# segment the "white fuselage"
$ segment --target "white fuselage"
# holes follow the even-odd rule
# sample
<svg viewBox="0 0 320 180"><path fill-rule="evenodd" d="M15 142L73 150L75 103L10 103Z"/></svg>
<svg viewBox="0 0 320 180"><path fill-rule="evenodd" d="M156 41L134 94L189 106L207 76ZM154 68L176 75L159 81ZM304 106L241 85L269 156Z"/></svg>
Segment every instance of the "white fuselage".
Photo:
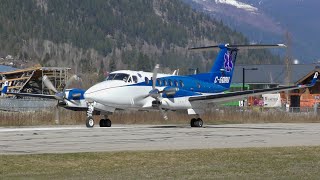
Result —
<svg viewBox="0 0 320 180"><path fill-rule="evenodd" d="M109 77L115 74L125 74L129 76L123 79L116 78L112 79L110 78L93 86L86 91L84 96L87 102L94 102L102 104L106 106L113 107L119 109L135 109L140 110L153 108L152 105L152 101L155 101L155 98L148 96L150 91L152 90L152 86L144 84L146 79L151 80L153 74L149 72L122 70L124 71L120 71L112 72ZM192 107L188 99L190 97L182 97L178 98L161 98L162 108L167 109L175 110L180 109L188 109ZM162 77L173 76L169 74L158 74L157 77L160 78ZM166 87L159 87L155 87L160 91Z"/></svg>

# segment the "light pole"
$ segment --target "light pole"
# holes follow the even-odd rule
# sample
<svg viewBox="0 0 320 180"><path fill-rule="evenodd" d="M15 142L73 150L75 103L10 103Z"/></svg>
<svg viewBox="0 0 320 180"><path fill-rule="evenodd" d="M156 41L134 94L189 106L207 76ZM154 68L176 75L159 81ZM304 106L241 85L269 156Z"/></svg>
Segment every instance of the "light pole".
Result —
<svg viewBox="0 0 320 180"><path fill-rule="evenodd" d="M246 90L245 89L245 71L248 70L258 70L258 68L242 68L243 72L242 71L243 78L242 87L242 91Z"/></svg>
<svg viewBox="0 0 320 180"><path fill-rule="evenodd" d="M258 70L258 68L242 68L242 74L243 72L242 76L243 75L242 90L243 92L245 89L245 71L248 70ZM243 106L245 106L245 100L243 100Z"/></svg>

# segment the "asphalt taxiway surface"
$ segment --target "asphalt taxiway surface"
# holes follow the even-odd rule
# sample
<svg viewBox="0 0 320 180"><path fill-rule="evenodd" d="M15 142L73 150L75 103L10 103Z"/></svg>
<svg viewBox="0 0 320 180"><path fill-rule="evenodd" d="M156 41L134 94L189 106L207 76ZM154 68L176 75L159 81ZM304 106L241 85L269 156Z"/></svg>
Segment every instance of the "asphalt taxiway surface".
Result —
<svg viewBox="0 0 320 180"><path fill-rule="evenodd" d="M142 150L168 150L191 149L222 148L253 147L272 147L295 146L316 146L320 145L320 123L304 124L241 124L219 125L207 125L203 128L191 128L186 125L116 125L110 128L105 128L95 127L90 129L82 126L33 127L27 128L0 128L0 154L22 154L55 153L88 152L115 151Z"/></svg>

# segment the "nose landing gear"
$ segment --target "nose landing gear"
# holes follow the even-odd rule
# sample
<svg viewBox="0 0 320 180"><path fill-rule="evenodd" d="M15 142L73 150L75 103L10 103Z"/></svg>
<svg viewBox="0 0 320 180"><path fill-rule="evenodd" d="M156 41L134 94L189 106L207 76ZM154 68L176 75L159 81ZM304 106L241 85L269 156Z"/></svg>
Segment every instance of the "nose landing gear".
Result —
<svg viewBox="0 0 320 180"><path fill-rule="evenodd" d="M86 120L86 127L90 128L94 127L94 121L93 117L94 105L93 103L88 103L87 119Z"/></svg>
<svg viewBox="0 0 320 180"><path fill-rule="evenodd" d="M87 117L86 122L86 127L90 128L94 127L94 120L92 116L91 117Z"/></svg>

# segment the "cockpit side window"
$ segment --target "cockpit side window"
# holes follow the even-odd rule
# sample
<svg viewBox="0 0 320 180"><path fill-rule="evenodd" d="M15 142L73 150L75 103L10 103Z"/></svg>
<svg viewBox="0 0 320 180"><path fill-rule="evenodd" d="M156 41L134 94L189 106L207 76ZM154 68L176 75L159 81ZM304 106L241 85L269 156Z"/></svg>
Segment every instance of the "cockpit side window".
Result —
<svg viewBox="0 0 320 180"><path fill-rule="evenodd" d="M132 83L132 77L130 76L127 82L130 83Z"/></svg>
<svg viewBox="0 0 320 180"><path fill-rule="evenodd" d="M132 76L134 84L135 83L139 82L138 81L138 80L137 76Z"/></svg>

